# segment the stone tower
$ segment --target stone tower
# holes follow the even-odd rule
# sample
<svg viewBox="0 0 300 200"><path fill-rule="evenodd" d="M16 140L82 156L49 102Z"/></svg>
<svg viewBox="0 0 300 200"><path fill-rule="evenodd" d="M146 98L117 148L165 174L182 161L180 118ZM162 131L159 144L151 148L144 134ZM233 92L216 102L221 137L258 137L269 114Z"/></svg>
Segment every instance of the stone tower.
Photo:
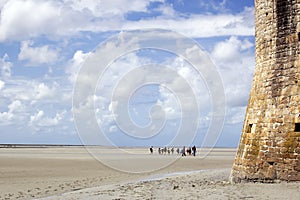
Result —
<svg viewBox="0 0 300 200"><path fill-rule="evenodd" d="M255 18L256 28L255 32L256 42L256 67L242 133L236 157L231 171L230 180L233 182L248 181L254 181L267 182L277 180L300 181L300 58L300 0L255 0Z"/></svg>

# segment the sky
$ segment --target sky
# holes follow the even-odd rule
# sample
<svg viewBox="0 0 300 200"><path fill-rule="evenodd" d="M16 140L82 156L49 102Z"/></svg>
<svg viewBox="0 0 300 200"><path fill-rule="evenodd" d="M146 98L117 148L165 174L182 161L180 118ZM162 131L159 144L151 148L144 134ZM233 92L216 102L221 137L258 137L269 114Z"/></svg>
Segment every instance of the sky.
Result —
<svg viewBox="0 0 300 200"><path fill-rule="evenodd" d="M132 146L204 145L208 144L223 147L237 147L240 138L254 71L255 61L254 26L254 0L235 1L231 0L106 0L99 1L89 0L0 0L0 143L51 144L86 144ZM195 68L194 60L200 65ZM211 138L211 142L205 143L206 139Z"/></svg>

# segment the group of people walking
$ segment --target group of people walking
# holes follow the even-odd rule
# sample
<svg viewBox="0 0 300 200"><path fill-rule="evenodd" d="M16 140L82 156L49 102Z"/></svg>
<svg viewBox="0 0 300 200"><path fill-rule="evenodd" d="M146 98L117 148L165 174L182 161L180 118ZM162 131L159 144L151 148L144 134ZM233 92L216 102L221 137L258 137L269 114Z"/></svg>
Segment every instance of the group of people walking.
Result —
<svg viewBox="0 0 300 200"><path fill-rule="evenodd" d="M181 150L178 146L176 149L176 153L179 155L180 154L183 156L191 155L196 156L196 153L197 149L195 145L192 147L188 147L187 149L184 145L182 149ZM163 148L159 147L158 150L158 154L163 155L170 154L168 155L173 154L175 153L175 148L173 147L170 148L164 147ZM150 153L152 154L154 153L154 149L152 145L150 148Z"/></svg>

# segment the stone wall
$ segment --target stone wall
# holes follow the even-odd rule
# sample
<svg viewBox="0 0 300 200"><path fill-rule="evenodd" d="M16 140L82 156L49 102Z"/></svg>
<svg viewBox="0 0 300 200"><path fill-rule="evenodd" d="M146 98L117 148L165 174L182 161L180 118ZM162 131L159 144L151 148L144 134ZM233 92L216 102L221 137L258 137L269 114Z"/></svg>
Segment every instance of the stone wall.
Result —
<svg viewBox="0 0 300 200"><path fill-rule="evenodd" d="M255 18L256 28L255 32L256 42L256 67L242 133L238 150L231 173L230 178L231 182L250 181L262 181L260 182L279 180L296 181L300 181L300 58L300 53L299 49L300 39L300 0L255 0Z"/></svg>

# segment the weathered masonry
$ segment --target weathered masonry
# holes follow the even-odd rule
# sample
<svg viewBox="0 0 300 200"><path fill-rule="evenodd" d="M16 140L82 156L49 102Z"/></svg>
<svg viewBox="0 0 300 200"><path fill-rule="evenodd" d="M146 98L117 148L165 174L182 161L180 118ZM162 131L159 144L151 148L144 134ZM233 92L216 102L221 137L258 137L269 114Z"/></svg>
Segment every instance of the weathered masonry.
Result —
<svg viewBox="0 0 300 200"><path fill-rule="evenodd" d="M296 181L300 181L300 55L300 0L255 0L255 18L256 28L255 32L256 42L256 67L242 133L238 150L231 172L230 179L233 182L248 181L258 181L265 182L277 180Z"/></svg>

